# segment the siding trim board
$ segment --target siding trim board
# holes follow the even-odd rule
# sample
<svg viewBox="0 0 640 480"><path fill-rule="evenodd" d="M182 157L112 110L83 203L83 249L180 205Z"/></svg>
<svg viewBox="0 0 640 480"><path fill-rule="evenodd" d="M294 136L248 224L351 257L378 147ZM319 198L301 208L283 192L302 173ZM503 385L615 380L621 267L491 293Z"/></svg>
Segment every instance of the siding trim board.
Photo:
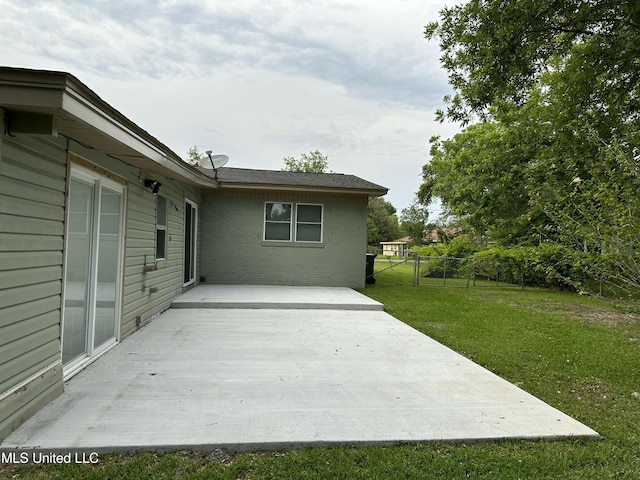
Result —
<svg viewBox="0 0 640 480"><path fill-rule="evenodd" d="M68 153L69 160L73 165L77 165L86 169L102 177L109 179L109 180L120 184L126 187L129 182L125 177L118 175L72 152Z"/></svg>
<svg viewBox="0 0 640 480"><path fill-rule="evenodd" d="M64 391L61 362L56 361L32 375L0 396L0 439L4 438L17 428L26 420Z"/></svg>
<svg viewBox="0 0 640 480"><path fill-rule="evenodd" d="M61 362L57 360L44 368L28 377L12 387L12 388L0 394L0 402L4 401L10 396L14 394L19 391L24 390L26 386L27 386L36 379L44 375L49 371L57 367L61 367Z"/></svg>

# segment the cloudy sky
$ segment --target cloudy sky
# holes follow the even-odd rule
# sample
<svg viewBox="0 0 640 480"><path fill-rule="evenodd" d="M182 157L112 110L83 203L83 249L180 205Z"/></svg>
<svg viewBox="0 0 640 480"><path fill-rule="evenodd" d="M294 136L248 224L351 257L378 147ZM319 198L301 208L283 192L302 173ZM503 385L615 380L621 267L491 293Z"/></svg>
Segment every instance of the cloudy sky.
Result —
<svg viewBox="0 0 640 480"><path fill-rule="evenodd" d="M400 211L410 204L420 184L420 169L428 160L429 138L436 134L448 139L460 129L457 125L434 122L434 112L449 91L445 72L440 68L438 47L423 38L424 25L437 17L438 11L455 0L101 0L0 0L0 63L8 66L59 70L72 73L115 108L184 158L191 146L229 155L231 167L281 169L285 158L318 149L328 157L331 171L357 175L390 188L386 198Z"/></svg>

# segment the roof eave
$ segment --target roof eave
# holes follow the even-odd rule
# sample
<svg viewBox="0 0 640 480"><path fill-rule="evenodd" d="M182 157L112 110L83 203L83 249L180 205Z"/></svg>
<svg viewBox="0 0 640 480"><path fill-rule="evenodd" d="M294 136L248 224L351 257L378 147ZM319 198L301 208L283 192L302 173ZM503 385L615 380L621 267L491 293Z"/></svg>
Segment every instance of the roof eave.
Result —
<svg viewBox="0 0 640 480"><path fill-rule="evenodd" d="M227 189L244 190L256 190L279 191L311 192L342 194L360 195L374 197L383 196L388 193L388 189L365 189L315 186L301 185L275 184L238 183L227 183L222 181L219 186L221 190Z"/></svg>
<svg viewBox="0 0 640 480"><path fill-rule="evenodd" d="M193 184L205 187L214 187L217 182L186 163L181 158L122 115L113 115L113 112L107 112L88 98L71 89L65 89L63 96L63 104L62 109L80 121L95 128L119 143L127 146L166 170L165 174L172 178L176 176Z"/></svg>
<svg viewBox="0 0 640 480"><path fill-rule="evenodd" d="M59 132L64 136L135 166L201 187L216 188L218 182L189 165L170 149L105 102L96 94L70 73L5 68L0 70L0 107L12 111L21 111L52 115L56 121Z"/></svg>

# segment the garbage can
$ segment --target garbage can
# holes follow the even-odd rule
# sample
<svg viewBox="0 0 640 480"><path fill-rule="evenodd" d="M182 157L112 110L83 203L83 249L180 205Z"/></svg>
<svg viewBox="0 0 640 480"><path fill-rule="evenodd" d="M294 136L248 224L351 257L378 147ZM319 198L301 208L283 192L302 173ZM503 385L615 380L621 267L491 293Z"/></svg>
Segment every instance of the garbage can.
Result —
<svg viewBox="0 0 640 480"><path fill-rule="evenodd" d="M368 253L366 255L366 273L365 284L375 284L374 271L374 261L378 254Z"/></svg>

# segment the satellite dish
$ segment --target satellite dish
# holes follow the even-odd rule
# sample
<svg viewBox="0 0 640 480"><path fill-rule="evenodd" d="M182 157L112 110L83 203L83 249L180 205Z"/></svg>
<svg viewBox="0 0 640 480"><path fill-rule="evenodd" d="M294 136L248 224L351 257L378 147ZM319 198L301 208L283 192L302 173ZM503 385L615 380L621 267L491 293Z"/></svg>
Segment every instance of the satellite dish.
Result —
<svg viewBox="0 0 640 480"><path fill-rule="evenodd" d="M206 155L200 158L200 164L208 168L206 160L208 159L212 169L215 173L215 179L218 179L217 172L218 174L218 169L226 165L230 158L226 155L220 154L212 155L212 150L205 151Z"/></svg>
<svg viewBox="0 0 640 480"><path fill-rule="evenodd" d="M218 154L216 155L212 155L212 150L207 150L206 155L200 156L200 165L205 168L209 168L209 164L214 171L226 165L229 159L227 155Z"/></svg>
<svg viewBox="0 0 640 480"><path fill-rule="evenodd" d="M226 155L220 154L217 155L209 156L213 169L216 170L226 165L230 158Z"/></svg>

